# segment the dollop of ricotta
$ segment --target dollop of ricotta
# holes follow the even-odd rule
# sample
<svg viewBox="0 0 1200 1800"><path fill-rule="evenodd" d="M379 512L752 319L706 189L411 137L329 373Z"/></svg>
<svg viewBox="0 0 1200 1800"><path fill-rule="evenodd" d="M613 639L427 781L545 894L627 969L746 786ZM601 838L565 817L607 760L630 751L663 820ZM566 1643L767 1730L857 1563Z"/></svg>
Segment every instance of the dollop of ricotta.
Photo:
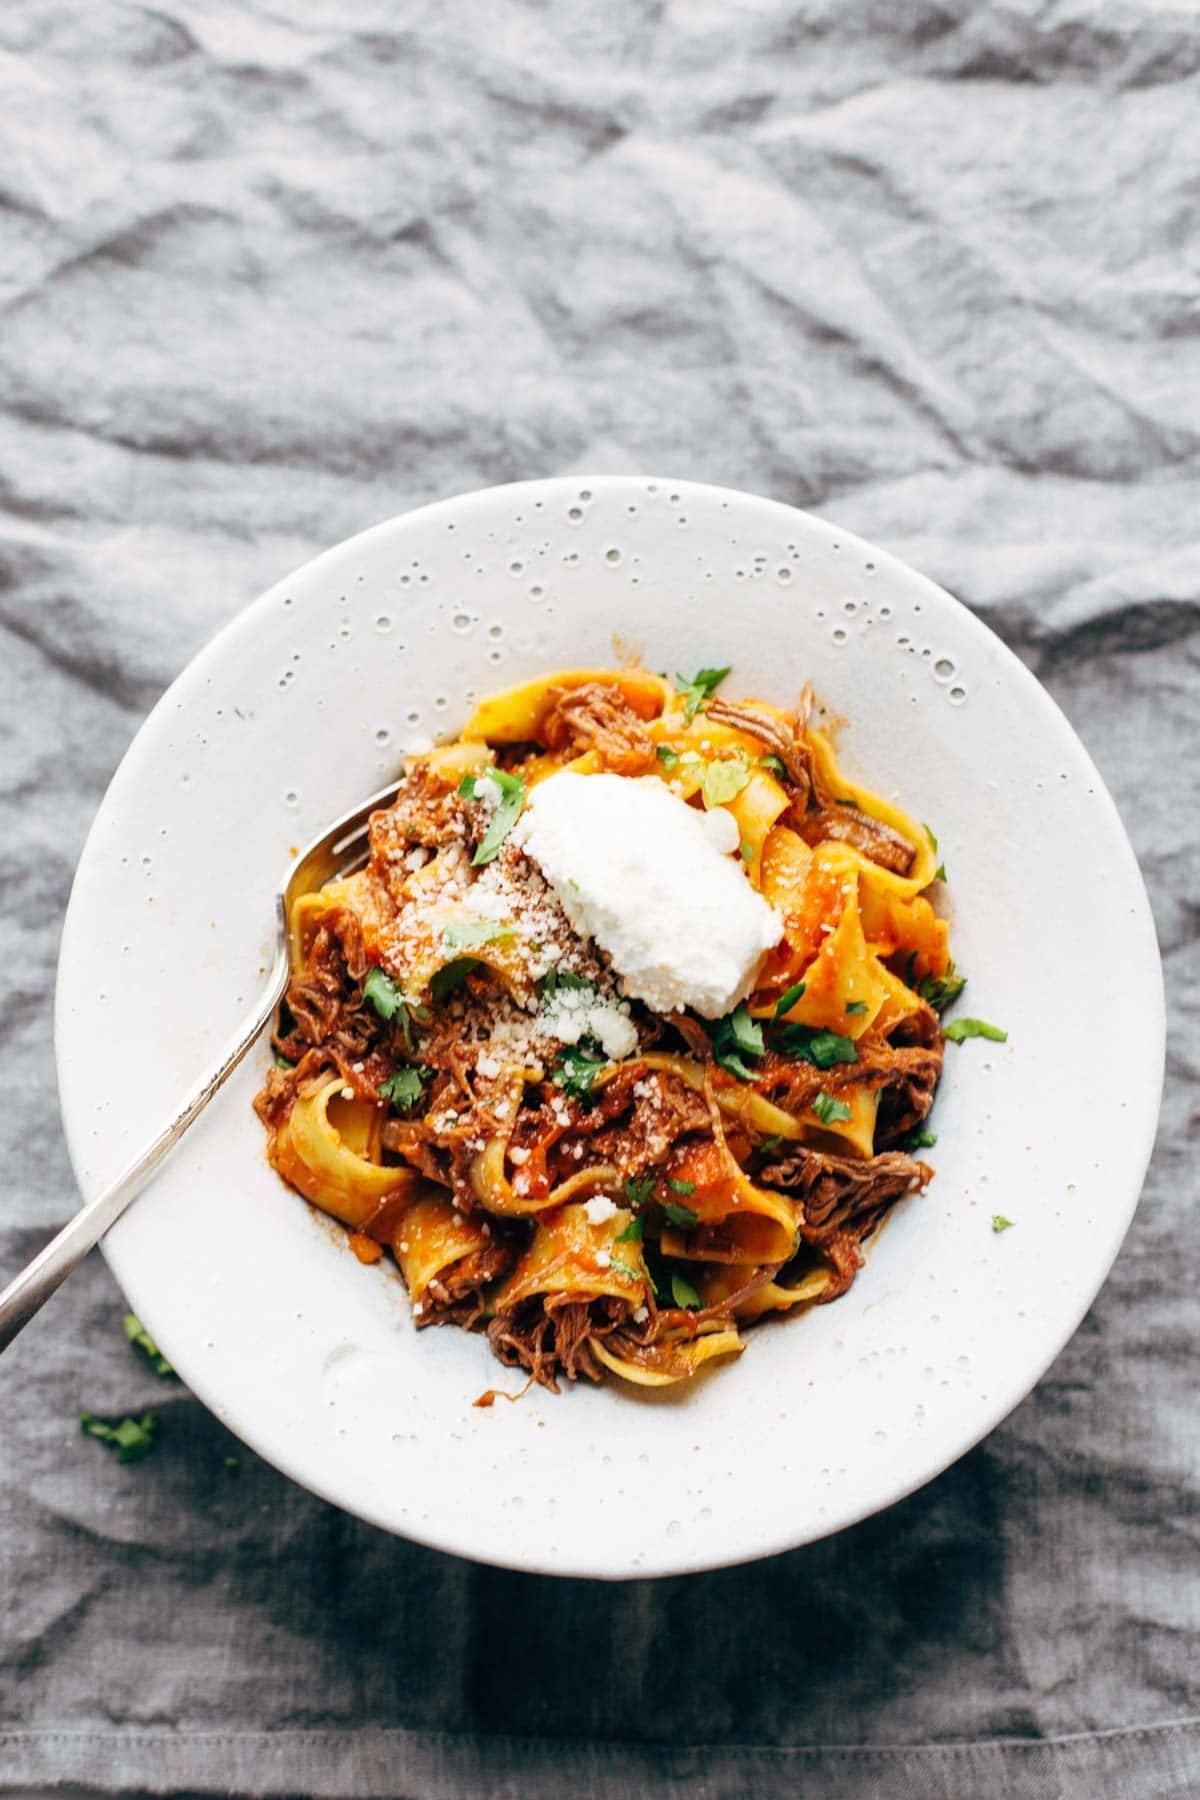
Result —
<svg viewBox="0 0 1200 1800"><path fill-rule="evenodd" d="M687 1006L710 1020L724 1015L751 991L763 957L782 937L783 922L751 885L741 867L717 848L702 812L688 804L655 777L630 778L608 774L582 775L563 771L534 787L515 835L556 894L573 927L607 952L625 993L664 1014Z"/></svg>

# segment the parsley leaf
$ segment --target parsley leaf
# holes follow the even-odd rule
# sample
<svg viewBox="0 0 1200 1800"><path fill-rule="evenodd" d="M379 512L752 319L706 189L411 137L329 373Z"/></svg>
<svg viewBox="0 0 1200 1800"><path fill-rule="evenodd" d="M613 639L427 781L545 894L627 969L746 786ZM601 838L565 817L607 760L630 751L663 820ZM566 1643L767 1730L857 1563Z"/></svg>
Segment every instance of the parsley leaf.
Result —
<svg viewBox="0 0 1200 1800"><path fill-rule="evenodd" d="M857 1050L852 1039L825 1029L818 1029L796 1022L784 1026L778 1036L779 1047L786 1054L808 1062L821 1069L827 1069L837 1064L858 1062Z"/></svg>
<svg viewBox="0 0 1200 1800"><path fill-rule="evenodd" d="M513 926L494 921L468 921L460 924L446 926L442 934L442 946L448 950L471 949L493 941L511 939L514 935Z"/></svg>
<svg viewBox="0 0 1200 1800"><path fill-rule="evenodd" d="M780 1019L793 1007L804 994L806 989L806 984L802 980L788 987L775 1003L775 1018Z"/></svg>
<svg viewBox="0 0 1200 1800"><path fill-rule="evenodd" d="M958 975L951 960L944 976L938 977L931 974L922 978L916 988L917 993L931 1005L940 1015L958 998L966 984L966 978Z"/></svg>
<svg viewBox="0 0 1200 1800"><path fill-rule="evenodd" d="M937 1134L930 1132L924 1125L913 1128L901 1142L901 1148L908 1150L933 1147L938 1141Z"/></svg>
<svg viewBox="0 0 1200 1800"><path fill-rule="evenodd" d="M710 809L733 799L749 782L749 772L743 764L733 759L722 759L709 762L705 765L701 779L701 791L705 806Z"/></svg>
<svg viewBox="0 0 1200 1800"><path fill-rule="evenodd" d="M677 767L680 761L679 753L667 745L659 745L656 750L656 757L666 771L670 774Z"/></svg>
<svg viewBox="0 0 1200 1800"><path fill-rule="evenodd" d="M849 1105L820 1090L813 1100L811 1110L821 1122L828 1125L851 1118L851 1109Z"/></svg>
<svg viewBox="0 0 1200 1800"><path fill-rule="evenodd" d="M668 1186L677 1193L684 1196L689 1196L695 1193L696 1184L690 1181L668 1178Z"/></svg>
<svg viewBox="0 0 1200 1800"><path fill-rule="evenodd" d="M945 1028L944 1035L949 1041L959 1044L970 1038L983 1038L998 1042L1007 1042L1008 1035L1006 1031L985 1021L974 1018L963 1018L953 1022Z"/></svg>
<svg viewBox="0 0 1200 1800"><path fill-rule="evenodd" d="M779 757L772 753L759 757L758 762L759 766L767 769L773 773L783 777L786 773L784 765Z"/></svg>
<svg viewBox="0 0 1200 1800"><path fill-rule="evenodd" d="M389 1022L404 1005L402 992L382 967L376 966L370 969L363 983L363 996L372 1006L381 1019Z"/></svg>
<svg viewBox="0 0 1200 1800"><path fill-rule="evenodd" d="M766 1050L761 1026L751 1016L746 1005L742 1003L733 1012L718 1020L709 1028L714 1057L719 1065L739 1078L748 1081L754 1079L754 1071L742 1060L746 1056L760 1057Z"/></svg>
<svg viewBox="0 0 1200 1800"><path fill-rule="evenodd" d="M642 1282L646 1277L646 1272L632 1265L616 1255L611 1255L609 1265L610 1271L615 1271L621 1274L631 1281Z"/></svg>
<svg viewBox="0 0 1200 1800"><path fill-rule="evenodd" d="M389 1101L400 1110L410 1110L421 1098L424 1091L424 1081L428 1072L416 1066L407 1066L396 1070L379 1085L379 1096Z"/></svg>
<svg viewBox="0 0 1200 1800"><path fill-rule="evenodd" d="M407 1001L391 977L381 967L375 966L370 970L363 984L363 996L373 1007L381 1019L388 1021L394 1019L399 1023L407 1049L411 1052L414 1046L412 1024L414 1018L427 1023L429 1015L426 1010Z"/></svg>
<svg viewBox="0 0 1200 1800"><path fill-rule="evenodd" d="M126 1416L115 1427L88 1413L80 1415L80 1423L84 1433L110 1445L117 1451L118 1460L123 1463L141 1459L153 1449L158 1423L156 1415L146 1412L139 1421Z"/></svg>
<svg viewBox="0 0 1200 1800"><path fill-rule="evenodd" d="M285 1069L294 1069L297 1065L295 1061L285 1056L272 1044L272 1055L274 1063L279 1067Z"/></svg>
<svg viewBox="0 0 1200 1800"><path fill-rule="evenodd" d="M476 797L478 780L488 779L501 789L501 797L493 812L489 823L472 859L473 865L478 866L491 862L521 813L526 796L526 785L523 776L511 774L492 765L481 777L467 777L460 785L460 792L465 792L468 780L472 783L470 797Z"/></svg>
<svg viewBox="0 0 1200 1800"><path fill-rule="evenodd" d="M1013 1227L1015 1222L1002 1215L997 1214L992 1216L991 1224L993 1232L998 1234Z"/></svg>
<svg viewBox="0 0 1200 1800"><path fill-rule="evenodd" d="M564 1046L551 1073L551 1081L570 1096L581 1100L586 1105L590 1101L595 1080L601 1070L609 1066L609 1059L601 1053L595 1054L586 1045L598 1049L593 1039L584 1036L579 1044Z"/></svg>
<svg viewBox="0 0 1200 1800"><path fill-rule="evenodd" d="M435 1005L439 1003L481 966L477 958L463 957L446 964L434 972L431 982L431 997Z"/></svg>
<svg viewBox="0 0 1200 1800"><path fill-rule="evenodd" d="M739 847L739 849L742 860L748 864L754 860L754 846L748 841L742 841Z"/></svg>
<svg viewBox="0 0 1200 1800"><path fill-rule="evenodd" d="M675 679L677 693L684 701L684 717L686 722L691 722L704 701L709 698L721 682L730 673L730 667L703 668L690 680L677 673Z"/></svg>
<svg viewBox="0 0 1200 1800"><path fill-rule="evenodd" d="M652 1196L655 1183L654 1175L649 1174L641 1177L632 1177L627 1180L624 1187L624 1197L635 1210L645 1205ZM638 1220L640 1236L640 1221Z"/></svg>
<svg viewBox="0 0 1200 1800"><path fill-rule="evenodd" d="M642 1242L644 1238L644 1223L640 1217L634 1216L616 1237L613 1242Z"/></svg>
<svg viewBox="0 0 1200 1800"><path fill-rule="evenodd" d="M699 1295L694 1286L678 1273L672 1273L670 1283L672 1297L677 1307L693 1310L699 1309L702 1303Z"/></svg>
<svg viewBox="0 0 1200 1800"><path fill-rule="evenodd" d="M846 1016L855 1016L863 1014L867 1011L867 1002L859 1000L848 1003L845 1008Z"/></svg>
<svg viewBox="0 0 1200 1800"><path fill-rule="evenodd" d="M131 1312L125 1314L122 1321L124 1332L131 1345L142 1351L150 1362L156 1374L162 1377L170 1377L175 1375L175 1371L136 1315Z"/></svg>
<svg viewBox="0 0 1200 1800"><path fill-rule="evenodd" d="M691 1231L699 1222L697 1214L688 1207L671 1202L665 1202L662 1209L665 1217L671 1224L685 1231Z"/></svg>

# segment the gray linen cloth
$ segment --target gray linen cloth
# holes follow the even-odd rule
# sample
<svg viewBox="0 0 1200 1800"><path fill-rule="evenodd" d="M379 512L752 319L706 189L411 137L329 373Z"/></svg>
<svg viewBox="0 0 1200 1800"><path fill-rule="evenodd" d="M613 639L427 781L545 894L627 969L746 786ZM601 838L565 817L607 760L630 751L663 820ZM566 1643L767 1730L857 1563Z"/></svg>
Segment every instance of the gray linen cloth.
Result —
<svg viewBox="0 0 1200 1800"><path fill-rule="evenodd" d="M0 11L0 681L4 855L0 1270L15 1271L76 1203L56 1111L50 1010L60 918L83 834L118 758L162 687L236 607L322 546L424 499L536 473L635 469L728 482L808 506L887 545L967 599L1045 680L1085 738L1118 800L1150 884L1165 958L1174 1036L1160 1149L1128 1244L1086 1323L1035 1394L988 1440L920 1494L842 1536L766 1563L703 1577L611 1587L497 1573L390 1539L307 1495L239 1448L182 1388L160 1383L121 1338L122 1298L94 1258L0 1366L0 1791L343 1796L593 1795L1182 1796L1200 1792L1195 1170L1198 608L1200 10L1182 0L595 0L585 8L540 0L194 0L10 3ZM155 1455L126 1468L78 1431L76 1415L147 1408L165 1421Z"/></svg>

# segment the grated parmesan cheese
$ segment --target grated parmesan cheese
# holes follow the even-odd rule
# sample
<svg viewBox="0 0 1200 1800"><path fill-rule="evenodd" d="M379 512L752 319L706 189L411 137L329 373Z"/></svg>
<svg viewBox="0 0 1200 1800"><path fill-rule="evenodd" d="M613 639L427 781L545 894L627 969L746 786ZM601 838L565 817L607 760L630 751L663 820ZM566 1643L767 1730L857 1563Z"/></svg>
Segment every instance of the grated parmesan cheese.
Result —
<svg viewBox="0 0 1200 1800"><path fill-rule="evenodd" d="M722 1016L750 992L764 953L779 941L783 923L750 884L742 869L719 852L709 837L702 813L674 795L656 777L632 778L605 774L581 776L564 770L536 785L514 835L541 870L575 929L606 951L627 995L643 1000L661 1014L690 1007L708 1019Z"/></svg>
<svg viewBox="0 0 1200 1800"><path fill-rule="evenodd" d="M562 1043L575 1045L585 1036L594 1037L610 1060L620 1060L632 1054L638 1043L637 1031L629 1015L628 1002L620 1002L614 997L598 995L593 989L560 989L543 1000L539 1023L545 1031Z"/></svg>
<svg viewBox="0 0 1200 1800"><path fill-rule="evenodd" d="M583 1209L590 1224L599 1225L614 1217L618 1210L614 1201L609 1196L597 1195L588 1199L584 1204Z"/></svg>

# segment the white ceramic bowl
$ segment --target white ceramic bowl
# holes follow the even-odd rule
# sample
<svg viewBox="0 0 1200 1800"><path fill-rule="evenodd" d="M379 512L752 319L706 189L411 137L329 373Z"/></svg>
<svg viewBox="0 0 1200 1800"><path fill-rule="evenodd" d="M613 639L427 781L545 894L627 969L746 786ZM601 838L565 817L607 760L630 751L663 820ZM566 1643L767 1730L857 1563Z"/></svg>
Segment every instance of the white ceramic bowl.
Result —
<svg viewBox="0 0 1200 1800"><path fill-rule="evenodd" d="M1125 834L1092 762L1044 690L988 630L951 597L889 556L815 518L760 498L681 481L554 479L473 493L393 520L320 556L239 615L183 672L142 728L107 792L78 870L63 939L57 1000L58 1069L69 1144L83 1194L92 1195L158 1127L231 1034L269 961L273 895L290 850L391 775L409 738L454 732L476 695L556 665L612 663L631 653L668 672L732 662L728 692L791 702L805 678L848 719L843 764L935 827L949 869L953 951L971 981L962 1009L1006 1026L1010 1041L948 1046L931 1190L897 1208L849 1295L835 1305L752 1331L740 1360L659 1397L614 1382L477 1410L470 1403L489 1384L519 1385L477 1337L449 1328L416 1334L397 1274L360 1266L333 1231L270 1172L251 1104L269 1053L255 1053L105 1244L110 1264L133 1306L189 1385L246 1442L296 1480L376 1524L440 1548L520 1569L613 1578L697 1570L776 1552L841 1528L918 1488L984 1435L1028 1392L1075 1329L1106 1275L1136 1204L1156 1125L1164 1047L1161 973L1146 895Z"/></svg>

